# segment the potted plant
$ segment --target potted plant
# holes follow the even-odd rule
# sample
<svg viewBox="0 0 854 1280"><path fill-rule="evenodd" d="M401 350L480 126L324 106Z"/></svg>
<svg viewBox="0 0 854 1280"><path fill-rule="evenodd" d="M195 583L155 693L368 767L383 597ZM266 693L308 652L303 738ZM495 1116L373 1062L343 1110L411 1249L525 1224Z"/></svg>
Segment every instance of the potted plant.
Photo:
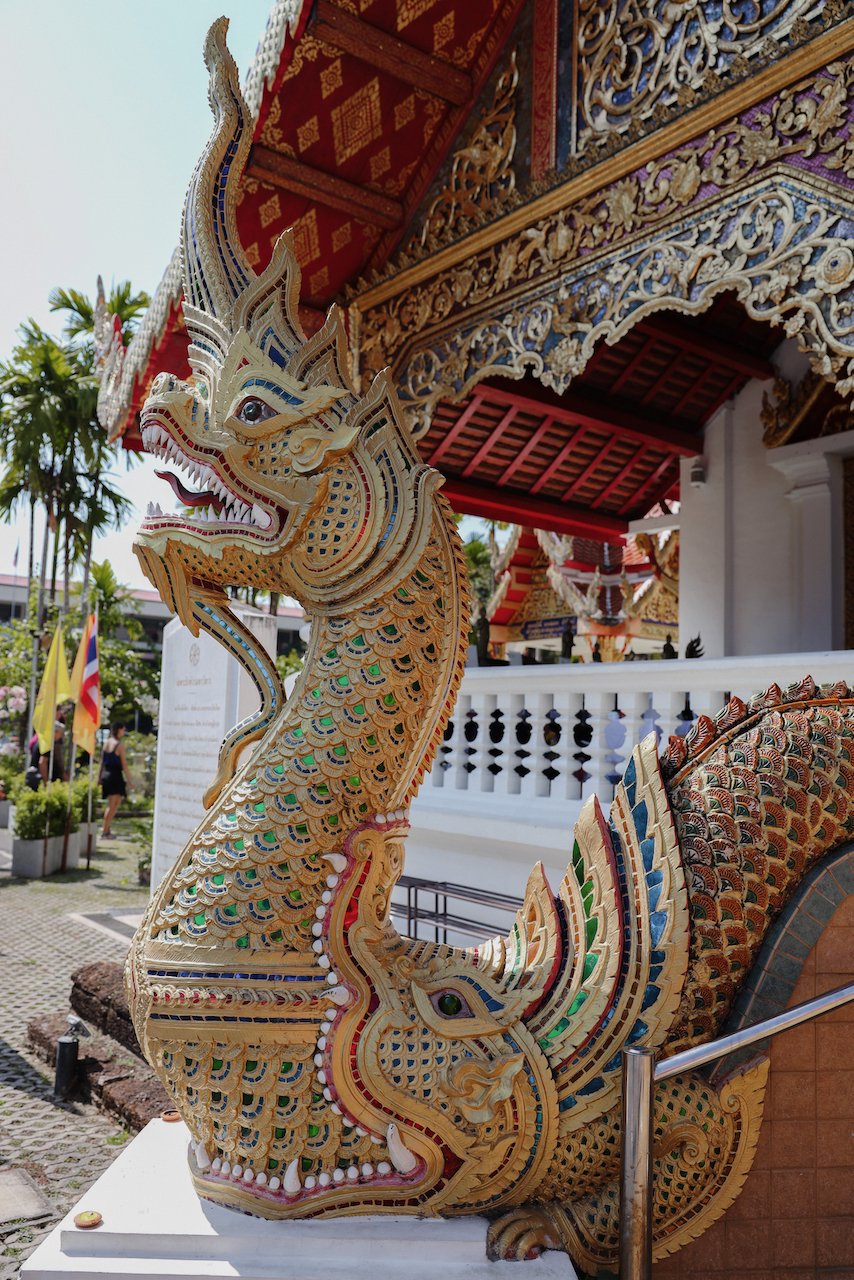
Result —
<svg viewBox="0 0 854 1280"><path fill-rule="evenodd" d="M68 803L68 788L66 783L56 782L36 791L24 790L18 793L12 839L12 874L32 878L51 874L60 869ZM76 837L69 841L66 869L73 869L77 865L79 854L78 843ZM76 833L78 822L77 809L72 805L71 830Z"/></svg>

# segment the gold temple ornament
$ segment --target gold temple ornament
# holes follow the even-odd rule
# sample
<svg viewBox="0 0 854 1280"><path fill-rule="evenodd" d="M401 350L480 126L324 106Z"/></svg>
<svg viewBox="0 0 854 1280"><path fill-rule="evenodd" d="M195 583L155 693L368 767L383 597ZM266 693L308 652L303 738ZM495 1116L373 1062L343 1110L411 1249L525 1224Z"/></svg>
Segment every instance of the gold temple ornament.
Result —
<svg viewBox="0 0 854 1280"><path fill-rule="evenodd" d="M362 396L353 391L341 313L306 341L297 319L299 273L287 232L260 275L250 266L235 229L236 188L250 147L249 118L220 19L205 44L216 125L191 181L184 211L181 258L192 381L160 375L141 415L145 448L162 459L187 515L150 512L135 545L145 573L190 630L214 635L250 673L260 693L260 709L227 736L200 825L154 894L127 959L127 995L140 1044L191 1131L190 1171L201 1197L272 1219L360 1214L489 1215L493 1256L525 1258L544 1248L563 1248L587 1272L614 1261L618 1232L620 1049L645 1044L666 1054L719 1033L773 917L817 858L847 839L854 820L854 699L846 686L817 689L812 682L726 707L715 722L705 717L659 761L653 737L636 749L607 819L594 799L577 823L568 870L555 893L535 865L512 933L469 949L407 939L390 923L390 896L403 871L409 808L453 713L468 638L469 612L462 547L437 473L419 460L387 374L379 371ZM669 1079L656 1093L654 1239L660 1257L697 1235L732 1203L749 1169L760 1123L767 1065L761 1062L715 1087L700 1073ZM313 623L304 669L287 701L275 669L229 607L227 588L237 584L285 592L298 598ZM799 767L780 772L787 751Z"/></svg>

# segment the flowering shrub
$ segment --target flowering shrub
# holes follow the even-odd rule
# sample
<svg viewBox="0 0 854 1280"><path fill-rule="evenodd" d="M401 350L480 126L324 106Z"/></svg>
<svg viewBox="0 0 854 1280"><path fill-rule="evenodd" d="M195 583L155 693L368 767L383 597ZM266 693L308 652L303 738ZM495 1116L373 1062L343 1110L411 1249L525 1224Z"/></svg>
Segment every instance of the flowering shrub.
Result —
<svg viewBox="0 0 854 1280"><path fill-rule="evenodd" d="M11 715L19 714L26 709L27 699L26 689L19 685L0 686L0 721L8 720Z"/></svg>

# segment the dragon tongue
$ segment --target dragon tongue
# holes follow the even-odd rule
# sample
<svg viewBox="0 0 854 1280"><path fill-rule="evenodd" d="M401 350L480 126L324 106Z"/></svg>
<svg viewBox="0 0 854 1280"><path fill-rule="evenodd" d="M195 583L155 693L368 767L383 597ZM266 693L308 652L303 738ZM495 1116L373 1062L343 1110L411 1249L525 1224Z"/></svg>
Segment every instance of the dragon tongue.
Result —
<svg viewBox="0 0 854 1280"><path fill-rule="evenodd" d="M218 515L224 504L222 499L209 490L197 493L186 489L177 475L168 471L155 471L157 477L166 481L183 505L191 507L206 506L213 506Z"/></svg>

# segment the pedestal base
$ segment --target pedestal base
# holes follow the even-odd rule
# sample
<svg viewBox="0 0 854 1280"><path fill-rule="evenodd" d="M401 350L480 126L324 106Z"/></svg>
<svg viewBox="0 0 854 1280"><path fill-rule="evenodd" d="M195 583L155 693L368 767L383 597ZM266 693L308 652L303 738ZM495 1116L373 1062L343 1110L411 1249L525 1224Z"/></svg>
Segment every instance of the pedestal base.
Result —
<svg viewBox="0 0 854 1280"><path fill-rule="evenodd" d="M96 1280L123 1280L128 1276L156 1277L160 1280L210 1280L217 1277L238 1277L242 1280L324 1280L370 1275L371 1280L511 1280L577 1280L567 1256L553 1251L527 1263L489 1262L485 1253L487 1223L483 1218L421 1219L408 1216L372 1216L313 1221L270 1222L200 1200L193 1189L186 1160L188 1134L184 1124L154 1120L125 1150L20 1269L23 1280L54 1280L58 1277L88 1276ZM92 1230L74 1227L74 1214L92 1209L102 1215L102 1225Z"/></svg>

